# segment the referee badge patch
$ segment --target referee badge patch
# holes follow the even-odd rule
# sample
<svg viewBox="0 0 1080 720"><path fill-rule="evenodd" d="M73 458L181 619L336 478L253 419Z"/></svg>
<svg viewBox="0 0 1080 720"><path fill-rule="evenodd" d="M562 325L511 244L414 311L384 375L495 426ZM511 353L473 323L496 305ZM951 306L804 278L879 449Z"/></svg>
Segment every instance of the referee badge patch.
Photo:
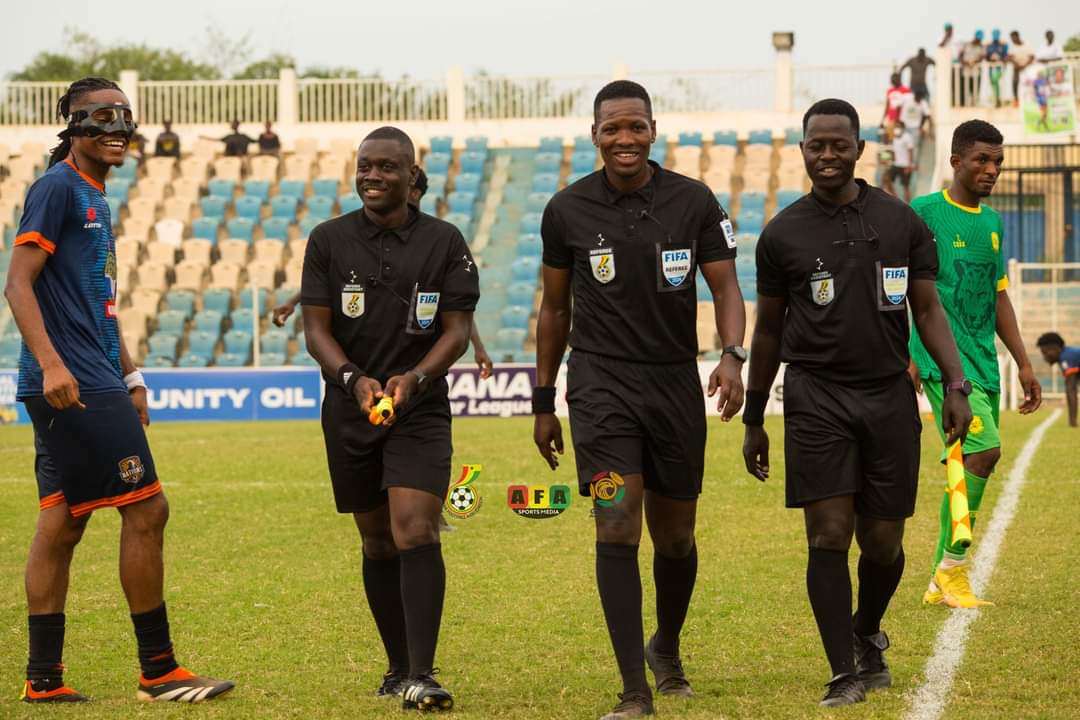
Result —
<svg viewBox="0 0 1080 720"><path fill-rule="evenodd" d="M835 296L835 286L834 279L830 272L826 271L812 273L810 283L811 297L814 302L820 306L825 306L832 302Z"/></svg>
<svg viewBox="0 0 1080 720"><path fill-rule="evenodd" d="M908 269L905 265L901 267L882 267L882 288L885 296L889 303L893 305L899 305L905 300L908 287Z"/></svg>
<svg viewBox="0 0 1080 720"><path fill-rule="evenodd" d="M598 247L590 250L590 261L593 277L598 281L605 284L611 282L615 277L616 272L613 249L608 247Z"/></svg>
<svg viewBox="0 0 1080 720"><path fill-rule="evenodd" d="M343 286L341 297L341 308L342 312L346 317L353 318L357 318L364 314L364 286L357 284L347 284Z"/></svg>
<svg viewBox="0 0 1080 720"><path fill-rule="evenodd" d="M690 273L692 266L690 248L661 250L662 271L665 279L671 286L676 287L680 286Z"/></svg>
<svg viewBox="0 0 1080 720"><path fill-rule="evenodd" d="M416 297L415 314L417 325L422 329L426 329L431 326L435 319L439 303L440 293L436 292L418 292Z"/></svg>
<svg viewBox="0 0 1080 720"><path fill-rule="evenodd" d="M725 218L721 223L722 228L726 244L729 249L734 249L737 245L736 236L731 221Z"/></svg>

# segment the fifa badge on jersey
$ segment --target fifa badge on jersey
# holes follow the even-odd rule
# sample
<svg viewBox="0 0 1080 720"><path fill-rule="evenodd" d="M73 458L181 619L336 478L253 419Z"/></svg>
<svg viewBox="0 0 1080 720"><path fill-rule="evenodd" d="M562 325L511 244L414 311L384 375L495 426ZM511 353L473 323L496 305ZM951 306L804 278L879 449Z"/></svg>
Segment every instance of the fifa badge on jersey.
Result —
<svg viewBox="0 0 1080 720"><path fill-rule="evenodd" d="M135 486L144 476L145 472L143 464L139 456L130 456L118 461L120 479L124 482Z"/></svg>
<svg viewBox="0 0 1080 720"><path fill-rule="evenodd" d="M898 305L902 303L906 297L908 286L908 268L904 266L902 267L882 267L882 285L883 291L888 301L894 305Z"/></svg>
<svg viewBox="0 0 1080 720"><path fill-rule="evenodd" d="M825 306L832 302L835 296L835 280L830 272L819 270L811 275L810 282L811 297L814 303L820 306ZM819 258L818 266L820 269L821 263Z"/></svg>
<svg viewBox="0 0 1080 720"><path fill-rule="evenodd" d="M731 221L725 218L721 223L721 225L726 243L728 248L732 249L736 248L737 244L735 233Z"/></svg>
<svg viewBox="0 0 1080 720"><path fill-rule="evenodd" d="M347 284L343 286L341 297L341 308L342 312L346 317L353 318L357 318L363 315L365 307L364 300L364 286L359 284Z"/></svg>
<svg viewBox="0 0 1080 720"><path fill-rule="evenodd" d="M594 278L601 283L605 284L611 282L615 277L616 272L613 249L608 247L598 247L590 250L590 264Z"/></svg>
<svg viewBox="0 0 1080 720"><path fill-rule="evenodd" d="M689 248L681 249L665 250L661 252L662 269L665 280L672 286L680 286L691 272L691 252Z"/></svg>
<svg viewBox="0 0 1080 720"><path fill-rule="evenodd" d="M416 304L415 314L417 325L422 329L426 329L431 326L435 319L438 308L440 293L424 292L418 292L416 298Z"/></svg>

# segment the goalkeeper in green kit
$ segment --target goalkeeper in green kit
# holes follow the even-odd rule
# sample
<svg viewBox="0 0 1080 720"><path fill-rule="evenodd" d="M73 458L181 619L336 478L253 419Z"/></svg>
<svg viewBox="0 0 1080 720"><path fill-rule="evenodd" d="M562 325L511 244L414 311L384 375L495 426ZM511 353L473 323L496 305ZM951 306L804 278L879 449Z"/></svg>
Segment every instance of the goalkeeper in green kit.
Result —
<svg viewBox="0 0 1080 720"><path fill-rule="evenodd" d="M998 424L1001 389L994 334L1000 337L1017 364L1024 400L1019 412L1033 413L1041 404L1041 389L1025 351L1013 307L1007 293L1008 280L1001 248L1003 229L1000 214L980 201L991 194L1004 158L1003 137L993 125L977 119L960 124L953 134L950 159L954 177L949 189L917 198L911 204L935 235L939 261L937 288L959 349L966 379L943 387L942 374L929 355L914 327L911 334L912 378L917 387L921 384L930 402L942 441L941 410L945 393L958 391L968 395L973 417L962 451L971 523L973 528L986 484L1001 454ZM922 601L957 608L971 608L990 603L975 597L968 580L968 548L952 543L949 495L943 497L933 576Z"/></svg>

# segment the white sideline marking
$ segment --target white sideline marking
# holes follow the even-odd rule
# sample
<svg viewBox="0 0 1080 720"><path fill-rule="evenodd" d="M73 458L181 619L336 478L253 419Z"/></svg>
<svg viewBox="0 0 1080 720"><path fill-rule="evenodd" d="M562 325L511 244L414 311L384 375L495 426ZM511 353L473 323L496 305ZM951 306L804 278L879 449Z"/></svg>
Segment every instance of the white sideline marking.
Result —
<svg viewBox="0 0 1080 720"><path fill-rule="evenodd" d="M937 720L942 716L953 682L955 673L961 664L971 624L979 617L980 608L965 610L951 610L949 617L936 638L934 654L928 659L924 672L926 680L917 690L906 720ZM988 526L978 546L977 554L969 577L973 591L981 596L994 570L1005 535L1016 513L1020 495L1027 478L1027 471L1047 429L1057 420L1061 413L1059 407L1033 431L1019 453L992 513Z"/></svg>

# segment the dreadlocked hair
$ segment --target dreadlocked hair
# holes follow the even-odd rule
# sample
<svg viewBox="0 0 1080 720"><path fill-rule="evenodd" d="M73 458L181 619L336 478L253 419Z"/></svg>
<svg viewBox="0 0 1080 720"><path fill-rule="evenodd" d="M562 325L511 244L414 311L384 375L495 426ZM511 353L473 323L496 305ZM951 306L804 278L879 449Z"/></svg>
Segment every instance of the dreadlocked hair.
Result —
<svg viewBox="0 0 1080 720"><path fill-rule="evenodd" d="M111 89L120 90L119 86L113 81L98 77L86 77L71 84L57 102L57 116L66 122L70 118L72 102L87 93L99 90ZM56 147L51 150L49 167L63 161L67 156L71 148L70 131L66 128L57 135L62 140Z"/></svg>

